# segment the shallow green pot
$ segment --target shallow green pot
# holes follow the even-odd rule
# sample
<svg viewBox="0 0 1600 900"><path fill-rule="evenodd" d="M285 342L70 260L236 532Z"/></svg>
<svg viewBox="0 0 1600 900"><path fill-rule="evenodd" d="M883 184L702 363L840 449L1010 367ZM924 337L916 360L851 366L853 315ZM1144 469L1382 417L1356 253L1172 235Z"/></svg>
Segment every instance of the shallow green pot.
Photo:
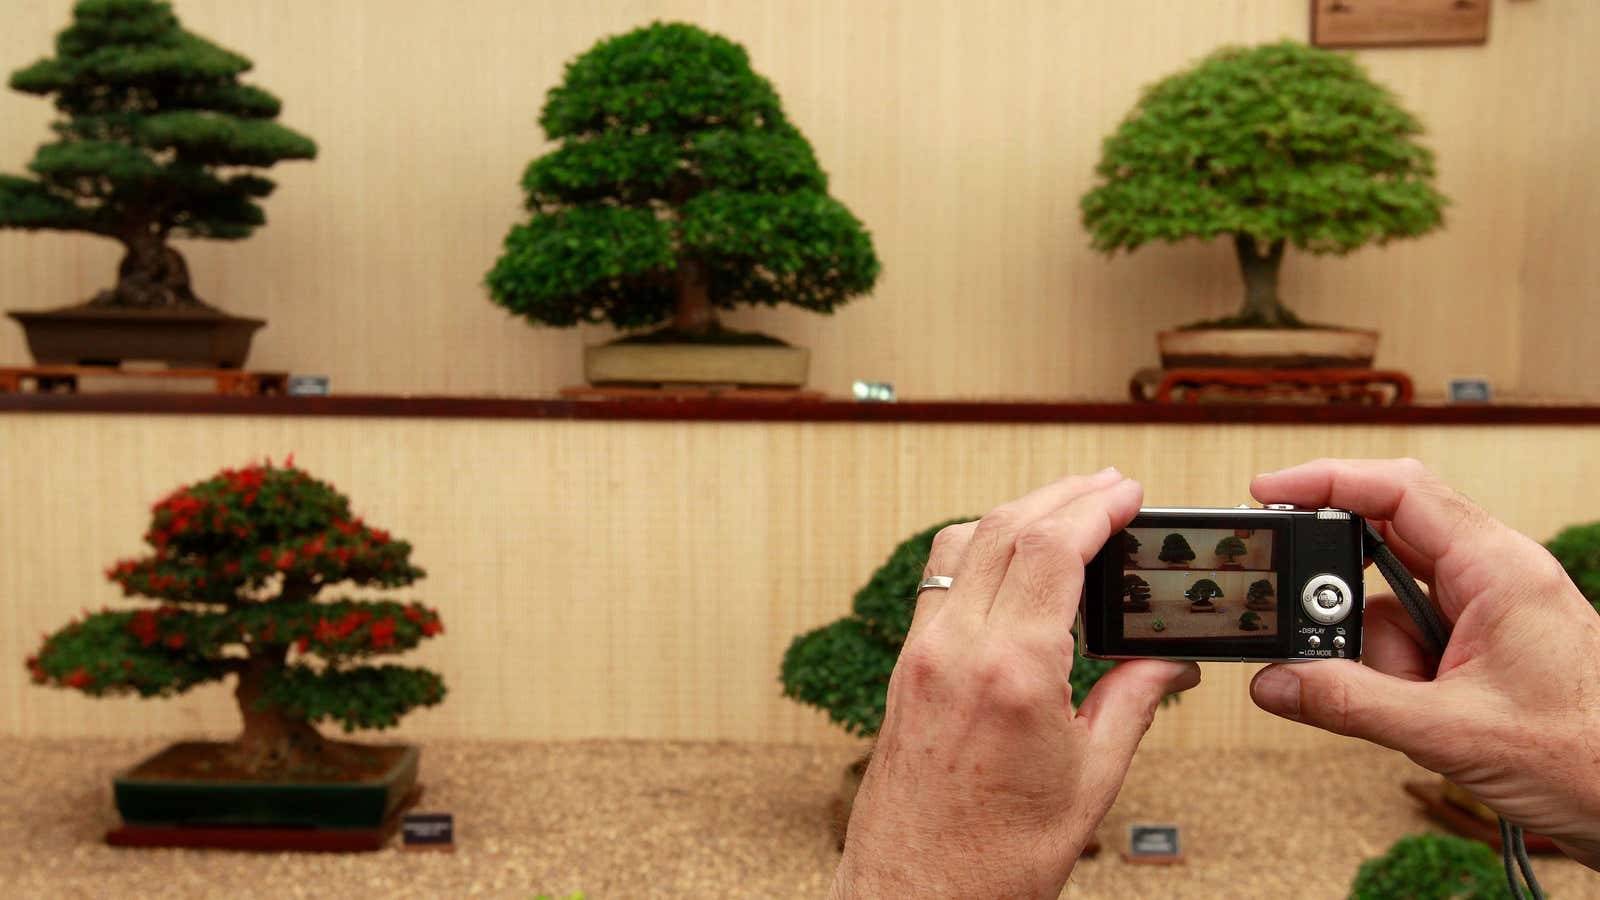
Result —
<svg viewBox="0 0 1600 900"><path fill-rule="evenodd" d="M192 750L195 745L179 743L169 747L113 779L116 807L127 825L376 829L403 804L416 785L420 752L416 745L393 747L395 758L382 775L365 781L334 782L183 780L142 775L141 770L158 767L163 757Z"/></svg>

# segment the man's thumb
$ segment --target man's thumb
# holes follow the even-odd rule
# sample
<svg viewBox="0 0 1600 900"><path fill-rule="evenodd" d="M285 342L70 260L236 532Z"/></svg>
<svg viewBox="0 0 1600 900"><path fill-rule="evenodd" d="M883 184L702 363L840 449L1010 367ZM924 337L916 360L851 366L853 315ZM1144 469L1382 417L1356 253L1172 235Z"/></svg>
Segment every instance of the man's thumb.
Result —
<svg viewBox="0 0 1600 900"><path fill-rule="evenodd" d="M1251 695L1257 705L1268 712L1339 734L1353 736L1408 753L1416 749L1418 741L1442 710L1438 709L1429 682L1415 682L1391 676L1349 660L1328 660L1299 664L1266 666L1251 680Z"/></svg>

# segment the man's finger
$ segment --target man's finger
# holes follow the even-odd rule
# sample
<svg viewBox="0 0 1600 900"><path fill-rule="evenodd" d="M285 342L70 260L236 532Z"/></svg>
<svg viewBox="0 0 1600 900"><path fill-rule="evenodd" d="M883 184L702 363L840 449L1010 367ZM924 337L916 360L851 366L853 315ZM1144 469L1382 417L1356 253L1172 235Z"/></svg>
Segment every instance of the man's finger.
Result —
<svg viewBox="0 0 1600 900"><path fill-rule="evenodd" d="M1461 540L1493 530L1495 521L1470 501L1443 483L1416 460L1342 460L1322 459L1254 478L1250 492L1262 502L1290 503L1308 507L1331 506L1350 510L1367 518L1392 522L1395 534L1427 560L1438 560L1453 548L1460 552Z"/></svg>
<svg viewBox="0 0 1600 900"><path fill-rule="evenodd" d="M1296 664L1275 664L1264 667L1252 680L1250 692L1257 705L1268 712L1339 734L1361 738L1408 754L1420 762L1437 753L1437 738L1445 731L1443 719L1449 714L1432 682L1420 683L1393 676L1349 660L1330 660Z"/></svg>
<svg viewBox="0 0 1600 900"><path fill-rule="evenodd" d="M1018 535L1011 564L1003 579L990 612L990 621L1041 625L1050 629L1070 629L1082 595L1085 566L1107 541L1136 517L1143 497L1142 485L1130 478L1083 493L1068 504L1035 521Z"/></svg>
<svg viewBox="0 0 1600 900"><path fill-rule="evenodd" d="M949 576L957 567L976 528L976 522L967 522L946 526L936 534L931 545L929 557L923 569L923 579L933 575ZM912 619L908 632L907 639L921 631L943 605L948 589L930 588L918 592Z"/></svg>
<svg viewBox="0 0 1600 900"><path fill-rule="evenodd" d="M1367 596L1363 609L1362 662L1380 672L1410 681L1430 681L1436 673L1438 660L1426 650L1419 628L1393 594Z"/></svg>
<svg viewBox="0 0 1600 900"><path fill-rule="evenodd" d="M980 519L957 569L953 574L955 581L948 602L966 609L981 619L988 612L1012 558L1017 536L1033 522L1087 492L1122 480L1123 476L1112 467L1090 476L1070 476L1056 481L995 509Z"/></svg>
<svg viewBox="0 0 1600 900"><path fill-rule="evenodd" d="M1077 711L1077 718L1086 722L1091 749L1087 756L1087 775L1092 784L1120 784L1138 744L1151 725L1163 697L1195 687L1201 680L1200 668L1194 662L1142 659L1119 663L1099 679Z"/></svg>

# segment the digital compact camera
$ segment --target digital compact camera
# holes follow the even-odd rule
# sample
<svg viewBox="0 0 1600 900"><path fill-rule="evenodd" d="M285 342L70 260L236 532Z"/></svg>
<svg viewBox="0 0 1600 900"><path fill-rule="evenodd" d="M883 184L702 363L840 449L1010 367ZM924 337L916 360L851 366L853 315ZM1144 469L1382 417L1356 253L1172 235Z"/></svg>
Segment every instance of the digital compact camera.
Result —
<svg viewBox="0 0 1600 900"><path fill-rule="evenodd" d="M1363 567L1363 518L1345 510L1270 505L1262 509L1144 508L1127 528L1112 537L1087 567L1079 641L1085 654L1110 659L1145 657L1213 661L1280 662L1335 658L1358 659L1362 651Z"/></svg>

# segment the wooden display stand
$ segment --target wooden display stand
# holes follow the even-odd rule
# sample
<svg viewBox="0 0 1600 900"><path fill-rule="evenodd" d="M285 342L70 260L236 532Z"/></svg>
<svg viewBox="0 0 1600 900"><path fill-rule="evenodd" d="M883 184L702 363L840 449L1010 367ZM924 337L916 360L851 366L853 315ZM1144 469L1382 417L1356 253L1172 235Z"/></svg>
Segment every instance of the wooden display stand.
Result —
<svg viewBox="0 0 1600 900"><path fill-rule="evenodd" d="M1498 852L1502 849L1500 833L1498 827L1481 819L1451 802L1444 796L1443 786L1438 780L1430 781L1408 781L1404 783L1404 790L1422 803L1426 813L1453 833L1488 844ZM1524 845L1529 853L1550 854L1559 852L1553 841L1545 836L1524 831Z"/></svg>
<svg viewBox="0 0 1600 900"><path fill-rule="evenodd" d="M750 387L735 385L683 385L666 384L658 386L587 385L564 387L559 394L565 399L600 401L650 399L669 400L694 400L717 399L744 401L789 402L816 402L825 399L822 392L797 389Z"/></svg>
<svg viewBox="0 0 1600 900"><path fill-rule="evenodd" d="M242 396L282 395L286 393L288 374L281 372L253 372L230 369L161 368L151 369L127 369L114 367L49 365L48 366L0 367L0 393L79 393L79 378L166 379L211 380L215 394Z"/></svg>
<svg viewBox="0 0 1600 900"><path fill-rule="evenodd" d="M383 849L398 830L404 813L419 801L423 790L418 784L378 828L333 829L327 828L283 828L236 826L172 826L123 824L106 832L106 844L122 847L219 849L276 852L289 851L334 852L369 852Z"/></svg>
<svg viewBox="0 0 1600 900"><path fill-rule="evenodd" d="M1406 373L1389 370L1316 368L1304 369L1207 368L1203 369L1148 369L1137 371L1130 381L1130 396L1137 402L1172 403L1283 403L1388 406L1411 405L1414 395L1413 383Z"/></svg>

